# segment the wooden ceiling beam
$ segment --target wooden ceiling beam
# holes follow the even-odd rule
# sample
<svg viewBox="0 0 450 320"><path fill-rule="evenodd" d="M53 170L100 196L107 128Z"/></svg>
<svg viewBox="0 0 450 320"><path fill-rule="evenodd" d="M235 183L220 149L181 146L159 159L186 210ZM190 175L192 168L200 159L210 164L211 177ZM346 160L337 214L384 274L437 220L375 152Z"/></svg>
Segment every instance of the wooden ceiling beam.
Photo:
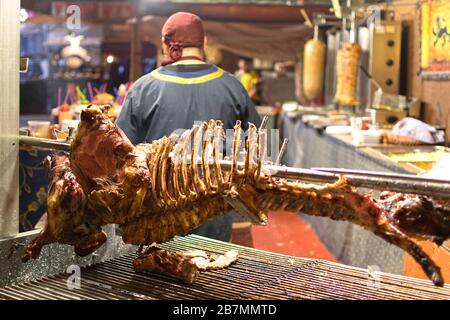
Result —
<svg viewBox="0 0 450 320"><path fill-rule="evenodd" d="M312 16L312 13L329 13L330 5L319 4L289 5L276 4L236 3L200 3L178 2L171 2L162 0L156 1L155 0L149 1L142 0L136 2L137 9L136 11L138 15L169 16L174 13L180 11L188 11L196 14L206 21L232 22L265 23L303 23L304 19L299 9L304 9L308 15ZM51 14L51 4L52 0L22 0L21 4L23 8L46 14ZM70 4L83 3L87 1L75 1L71 0ZM110 21L88 21L91 22L112 22ZM122 3L127 1L117 1Z"/></svg>

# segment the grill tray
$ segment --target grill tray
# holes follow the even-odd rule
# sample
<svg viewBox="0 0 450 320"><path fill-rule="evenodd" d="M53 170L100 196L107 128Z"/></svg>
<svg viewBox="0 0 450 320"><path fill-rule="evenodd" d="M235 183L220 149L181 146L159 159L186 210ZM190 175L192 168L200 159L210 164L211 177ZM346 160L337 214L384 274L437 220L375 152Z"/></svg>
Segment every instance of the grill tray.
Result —
<svg viewBox="0 0 450 320"><path fill-rule="evenodd" d="M149 273L138 274L133 271L132 262L137 254L129 254L101 263L89 266L81 269L81 289L68 289L66 283L69 274L61 274L17 285L0 288L0 299L364 299L450 299L450 285L440 288L433 285L431 281L384 273L370 274L368 270L315 259L306 259L277 254L217 241L194 235L184 237L178 237L161 245L162 248L177 251L201 249L211 253L222 253L231 249L238 249L241 255L235 264L224 270L201 272L195 283L188 285L164 275Z"/></svg>

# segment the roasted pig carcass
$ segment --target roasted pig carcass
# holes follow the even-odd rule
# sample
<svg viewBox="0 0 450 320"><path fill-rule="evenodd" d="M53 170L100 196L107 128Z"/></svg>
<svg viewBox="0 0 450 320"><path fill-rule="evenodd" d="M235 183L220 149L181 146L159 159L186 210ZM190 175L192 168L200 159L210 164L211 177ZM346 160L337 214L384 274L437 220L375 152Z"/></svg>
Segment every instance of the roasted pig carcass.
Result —
<svg viewBox="0 0 450 320"><path fill-rule="evenodd" d="M50 170L61 187L50 189L48 226L38 238L32 242L25 252L24 259L36 257L40 246L53 241L66 243L93 250L105 239L100 227L112 223L119 224L123 231L123 241L140 246L166 241L177 235L182 235L206 221L238 207L255 221L265 223L269 211L283 210L347 221L360 225L389 242L400 247L412 255L435 284L442 285L443 281L439 268L421 249L414 241L425 239L433 241L439 245L450 236L450 209L447 202L416 195L385 193L377 200L370 195L362 195L342 178L334 184L311 184L273 177L263 169L265 150L266 132L249 123L246 140L242 138L242 131L240 122L235 125L230 157L232 168L222 169L220 162L223 151L224 130L220 121L208 121L179 135L164 137L149 144L132 145L123 133L108 117L108 106L90 106L82 112L78 132L73 141L70 156L70 166L64 161L64 174L58 173L59 167L55 163ZM238 161L242 143L245 151L243 161ZM145 255L141 255L140 265L145 267ZM54 231L54 225L59 225L58 232ZM155 259L152 254L147 259Z"/></svg>
<svg viewBox="0 0 450 320"><path fill-rule="evenodd" d="M78 183L70 168L70 163L68 155L64 153L60 153L47 158L45 165L49 173L49 178L50 182L47 200L47 222L46 226L37 237L28 244L23 255L23 260L26 261L30 258L36 259L39 256L42 246L49 243L56 242L72 245L74 246L76 254L83 256L90 254L103 244L106 239L106 234L101 228L101 224L91 224L89 221L91 217L95 217L95 213L91 210L84 192Z"/></svg>
<svg viewBox="0 0 450 320"><path fill-rule="evenodd" d="M334 101L344 106L354 106L358 104L357 93L357 84L360 58L361 54L361 47L355 43L344 43L338 51L336 62L336 79L337 77L336 91Z"/></svg>

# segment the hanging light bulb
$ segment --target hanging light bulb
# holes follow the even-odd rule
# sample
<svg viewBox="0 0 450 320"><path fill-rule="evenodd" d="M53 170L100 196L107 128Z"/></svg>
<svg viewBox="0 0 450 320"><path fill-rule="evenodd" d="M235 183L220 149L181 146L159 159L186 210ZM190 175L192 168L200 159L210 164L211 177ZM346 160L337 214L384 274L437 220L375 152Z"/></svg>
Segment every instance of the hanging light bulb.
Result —
<svg viewBox="0 0 450 320"><path fill-rule="evenodd" d="M113 63L114 61L115 60L113 55L108 55L106 59L106 62L109 64Z"/></svg>

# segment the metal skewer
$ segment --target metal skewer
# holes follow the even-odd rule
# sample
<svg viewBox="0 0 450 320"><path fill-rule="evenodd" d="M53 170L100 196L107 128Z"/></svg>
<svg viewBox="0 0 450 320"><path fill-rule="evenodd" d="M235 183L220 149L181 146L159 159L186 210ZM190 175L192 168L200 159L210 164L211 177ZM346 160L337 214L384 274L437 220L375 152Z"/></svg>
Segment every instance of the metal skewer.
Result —
<svg viewBox="0 0 450 320"><path fill-rule="evenodd" d="M52 139L41 138L26 136L19 136L19 140L20 144L24 145L28 145L38 147L46 148L55 150L70 151L71 147L71 144L65 141L59 141Z"/></svg>
<svg viewBox="0 0 450 320"><path fill-rule="evenodd" d="M378 172L363 170L359 170L340 168L316 167L311 168L311 170L333 173L342 174L346 175L349 174L361 176L369 176L382 177L386 178L407 180L418 181L429 181L445 183L450 183L450 180L431 178L433 177L427 177L408 174L388 173L382 172Z"/></svg>
<svg viewBox="0 0 450 320"><path fill-rule="evenodd" d="M311 169L297 168L276 165L264 164L262 170L274 177L305 181L309 182L332 183L336 182L343 174L348 183L355 187L361 187L387 191L425 195L445 199L450 199L450 181L444 180L429 179L412 175L385 176L383 173L373 172L369 175L350 173L346 174L321 171ZM223 160L220 162L223 169L227 169L231 168L231 160ZM238 162L238 167L243 167L244 162Z"/></svg>
<svg viewBox="0 0 450 320"><path fill-rule="evenodd" d="M308 182L327 183L332 183L337 181L341 175L345 175L349 184L356 187L362 187L381 190L388 190L398 192L424 195L446 199L450 199L450 181L420 177L414 175L398 174L392 174L377 172L352 170L348 169L324 168L307 169L282 166L278 165L264 164L262 170L267 173L275 177ZM19 136L20 143L40 147L58 150L70 151L70 143L46 139L23 136ZM231 169L232 160L220 160L221 167L225 170ZM244 162L238 162L238 166L244 168Z"/></svg>

